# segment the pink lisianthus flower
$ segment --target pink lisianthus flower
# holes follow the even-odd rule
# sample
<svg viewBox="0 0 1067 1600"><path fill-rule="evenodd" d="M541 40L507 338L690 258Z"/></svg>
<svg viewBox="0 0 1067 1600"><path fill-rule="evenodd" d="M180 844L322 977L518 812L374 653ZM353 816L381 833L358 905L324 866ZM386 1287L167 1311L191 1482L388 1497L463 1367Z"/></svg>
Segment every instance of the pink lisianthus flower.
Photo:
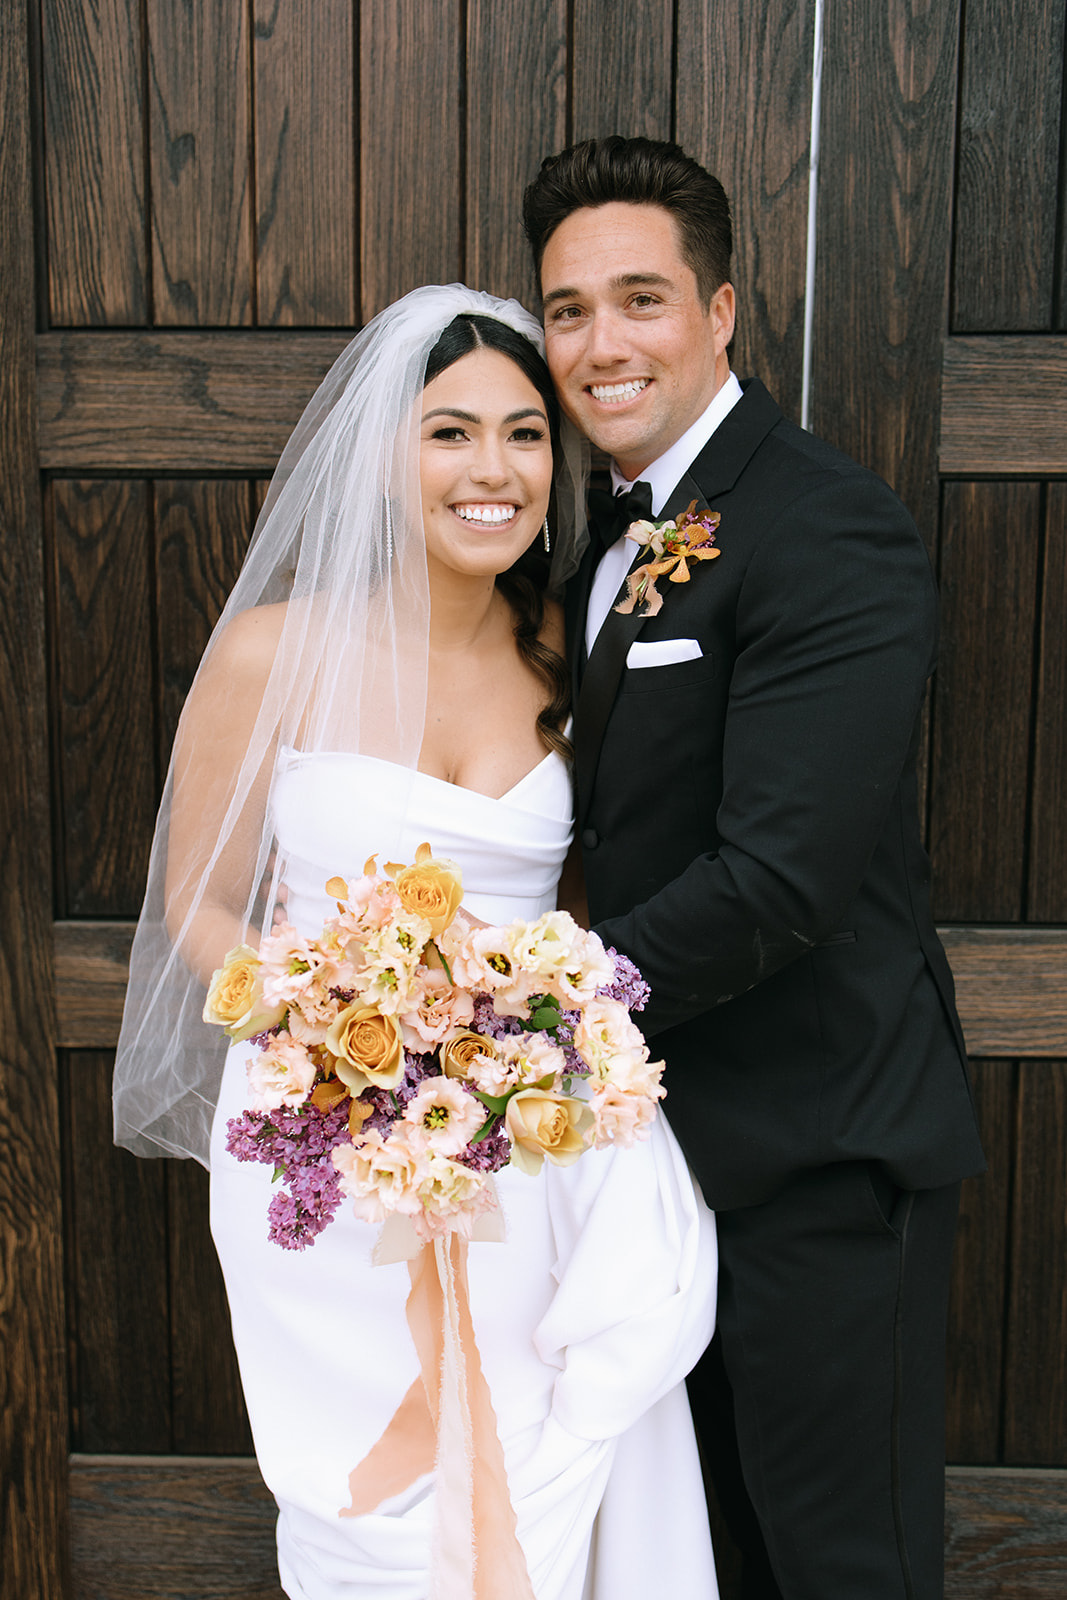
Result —
<svg viewBox="0 0 1067 1600"><path fill-rule="evenodd" d="M308 1009L312 1020L317 1000L341 979L341 967L335 956L326 952L313 940L307 939L289 924L281 924L262 941L261 950L263 993L271 1001Z"/></svg>
<svg viewBox="0 0 1067 1600"><path fill-rule="evenodd" d="M352 1198L355 1215L369 1222L378 1223L397 1210L416 1218L422 1207L417 1185L424 1179L425 1155L397 1131L385 1140L378 1130L370 1130L356 1143L339 1145L332 1152L333 1163L341 1175L340 1184L342 1191Z"/></svg>
<svg viewBox="0 0 1067 1600"><path fill-rule="evenodd" d="M565 1008L583 1006L594 998L599 990L611 984L615 974L614 965L597 934L578 929L571 959L573 963L557 971L547 988Z"/></svg>
<svg viewBox="0 0 1067 1600"><path fill-rule="evenodd" d="M441 1154L430 1151L422 1169L418 1189L418 1198L423 1209L412 1216L417 1235L426 1241L453 1230L469 1240L476 1217L495 1205L494 1193L486 1174L476 1171Z"/></svg>
<svg viewBox="0 0 1067 1600"><path fill-rule="evenodd" d="M347 881L337 877L329 879L325 889L343 908L333 923L341 939L353 936L359 938L386 926L403 908L393 882L376 874L374 856L367 861L363 876Z"/></svg>
<svg viewBox="0 0 1067 1600"><path fill-rule="evenodd" d="M512 941L516 960L523 970L537 977L540 981L537 987L544 991L559 973L580 963L585 933L567 912L557 910L544 913L533 922L523 925Z"/></svg>
<svg viewBox="0 0 1067 1600"><path fill-rule="evenodd" d="M406 1048L419 1052L442 1042L459 1029L467 1027L473 1019L474 1009L470 994L450 984L443 969L421 969L417 973L411 996L412 1006L400 1016Z"/></svg>
<svg viewBox="0 0 1067 1600"><path fill-rule="evenodd" d="M422 953L430 936L430 925L425 919L401 912L389 923L366 939L362 946L363 966L358 979L361 996L366 1003L375 1005L384 1014L396 1014L410 1010L416 987L416 978Z"/></svg>
<svg viewBox="0 0 1067 1600"><path fill-rule="evenodd" d="M593 1140L595 1148L601 1149L613 1144L629 1147L638 1139L646 1138L656 1115L658 1098L665 1092L660 1088L651 1096L629 1093L610 1081L595 1083L588 1104L593 1114Z"/></svg>
<svg viewBox="0 0 1067 1600"><path fill-rule="evenodd" d="M471 1095L457 1080L444 1077L426 1078L404 1110L403 1122L412 1125L404 1134L414 1148L423 1147L444 1156L456 1155L464 1149L486 1120L487 1112L485 1106Z"/></svg>
<svg viewBox="0 0 1067 1600"><path fill-rule="evenodd" d="M574 1028L573 1046L597 1077L605 1078L610 1075L611 1064L619 1055L632 1054L647 1060L648 1051L642 1034L630 1018L628 1010L621 1002L604 998L593 998L586 1003Z"/></svg>
<svg viewBox="0 0 1067 1600"><path fill-rule="evenodd" d="M530 996L544 987L533 974L524 973L515 946L526 930L526 923L517 922L506 927L466 927L461 937L456 937L462 919L458 917L442 939L440 948L452 971L454 981L463 988L492 994L495 1009L501 1014L525 1015L525 1005Z"/></svg>
<svg viewBox="0 0 1067 1600"><path fill-rule="evenodd" d="M295 1106L303 1102L312 1088L316 1074L315 1063L300 1044L281 1037L275 1037L247 1063L247 1076L254 1109L262 1111L274 1110L282 1106Z"/></svg>

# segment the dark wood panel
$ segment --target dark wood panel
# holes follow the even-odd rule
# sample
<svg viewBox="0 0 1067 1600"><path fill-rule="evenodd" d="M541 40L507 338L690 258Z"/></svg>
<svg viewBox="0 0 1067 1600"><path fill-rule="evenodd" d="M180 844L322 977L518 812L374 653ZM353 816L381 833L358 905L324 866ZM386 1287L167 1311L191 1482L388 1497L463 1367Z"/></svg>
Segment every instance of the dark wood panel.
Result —
<svg viewBox="0 0 1067 1600"><path fill-rule="evenodd" d="M1067 929L956 927L939 929L954 972L960 1013L971 1054L1042 1058L1067 1053ZM72 1047L114 1045L117 1039L133 931L132 923L59 922L55 926L55 980L60 1012L61 1043Z"/></svg>
<svg viewBox="0 0 1067 1600"><path fill-rule="evenodd" d="M61 812L57 853L63 867L56 900L71 915L93 917L137 914L143 894L156 792L152 686L149 496L146 485L136 482L62 479L51 485L53 530L57 765Z"/></svg>
<svg viewBox="0 0 1067 1600"><path fill-rule="evenodd" d="M1063 1366L1067 1343L1067 1062L1021 1065L1007 1331L1005 1394L1004 1461L1009 1464L1061 1465L1067 1462L1067 1383Z"/></svg>
<svg viewBox="0 0 1067 1600"><path fill-rule="evenodd" d="M1036 692L1035 747L1029 860L1028 917L1042 921L1067 921L1067 484L1052 484L1047 489L1040 656Z"/></svg>
<svg viewBox="0 0 1067 1600"><path fill-rule="evenodd" d="M104 0L90 7L79 0L53 0L42 7L49 288L49 308L52 325L131 325L149 321L146 262L141 0ZM25 29L27 11L23 8L20 28Z"/></svg>
<svg viewBox="0 0 1067 1600"><path fill-rule="evenodd" d="M963 1183L954 1258L947 1336L946 1455L951 1462L989 1464L999 1461L1002 1406L1004 1299L1015 1122L1015 1067L1010 1061L972 1060L970 1066L980 1131L989 1167L984 1176Z"/></svg>
<svg viewBox="0 0 1067 1600"><path fill-rule="evenodd" d="M673 6L657 0L629 0L624 8L610 0L573 0L571 117L574 141L613 134L668 139L672 136L673 69Z"/></svg>
<svg viewBox="0 0 1067 1600"><path fill-rule="evenodd" d="M255 1600L285 1600L278 1583L274 1534L276 1508L253 1462L163 1458L158 1460L75 1457L70 1466L73 1532L74 1600Z"/></svg>
<svg viewBox="0 0 1067 1600"><path fill-rule="evenodd" d="M156 325L238 325L252 322L250 217L249 76L248 0L198 0L195 5L175 5L172 0L146 0L150 97L150 152L154 318Z"/></svg>
<svg viewBox="0 0 1067 1600"><path fill-rule="evenodd" d="M113 1146L111 1103L112 1053L99 1051L68 1053L63 1060L70 1187L66 1196L66 1248L75 1299L69 1315L76 1351L75 1370L70 1377L73 1397L72 1436L75 1449L165 1452L172 1447L165 1207L165 1164L141 1161Z"/></svg>
<svg viewBox="0 0 1067 1600"><path fill-rule="evenodd" d="M521 222L522 191L538 172L542 157L562 148L566 140L567 7L563 0L536 0L528 5L500 7L499 0L468 0L467 94L466 277L470 284L498 295L515 297L532 308L540 302Z"/></svg>
<svg viewBox="0 0 1067 1600"><path fill-rule="evenodd" d="M37 341L40 457L44 468L66 471L143 471L147 476L169 471L272 471L287 438L323 375L350 339L344 333L166 333L156 334L41 335Z"/></svg>
<svg viewBox="0 0 1067 1600"><path fill-rule="evenodd" d="M953 285L953 328L962 331L1044 330L1051 328L1056 218L1055 191L1049 180L1058 167L1064 35L1063 0L1031 0L1023 7L1005 7L1001 0L966 0L960 92L959 172L957 193Z"/></svg>
<svg viewBox="0 0 1067 1600"><path fill-rule="evenodd" d="M734 279L738 310L732 366L740 374L762 377L786 413L799 421L801 401L814 7L789 0L763 0L755 7L747 0L679 0L677 30L680 68L676 86L677 141L722 181L732 205L735 241ZM742 102L735 89L741 82L749 86Z"/></svg>
<svg viewBox="0 0 1067 1600"><path fill-rule="evenodd" d="M461 207L462 163L460 106L464 87L462 68L465 41L459 0L438 0L430 7L417 0L360 0L359 98L361 302L363 323L416 285L453 282L465 276ZM515 173L512 181L519 182L525 174Z"/></svg>
<svg viewBox="0 0 1067 1600"><path fill-rule="evenodd" d="M930 837L936 916L949 921L1017 921L1022 911L1040 500L1040 486L1026 483L947 483L944 488L940 568L943 639L934 691Z"/></svg>
<svg viewBox="0 0 1067 1600"><path fill-rule="evenodd" d="M940 459L941 473L963 476L1067 474L1067 337L1007 337L953 338L944 342Z"/></svg>
<svg viewBox="0 0 1067 1600"><path fill-rule="evenodd" d="M353 90L355 75L352 0L253 0L254 51L257 273L258 322L265 326L352 326L359 300L355 280L356 173Z"/></svg>
<svg viewBox="0 0 1067 1600"><path fill-rule="evenodd" d="M1062 1472L984 1471L962 1468L949 1470L946 1501L946 1600L1061 1600L1067 1589L1067 1474Z"/></svg>
<svg viewBox="0 0 1067 1600"><path fill-rule="evenodd" d="M52 1600L67 1592L69 1574L67 1489L65 1468L67 1404L62 1259L60 1128L54 1049L54 1010L47 968L52 910L45 623L41 575L45 567L39 481L35 452L34 335L34 241L27 220L33 213L26 6L19 0L0 0L0 105L3 109L3 153L0 162L0 233L4 263L0 275L0 650L0 743L5 759L0 794L0 923L7 932L0 944L0 1219L0 1497L0 1568L4 1588L24 1600Z"/></svg>
<svg viewBox="0 0 1067 1600"><path fill-rule="evenodd" d="M210 1233L208 1173L193 1161L169 1161L161 1164L166 1167L168 1206L171 1371L174 1451L184 1454L251 1454L253 1448L232 1339L226 1292Z"/></svg>
<svg viewBox="0 0 1067 1600"><path fill-rule="evenodd" d="M903 0L892 6L829 6L826 10L812 390L812 427L819 433L880 474L899 492L932 549L936 536L938 501L935 420L940 410L941 342L947 325L946 272L951 211L953 130L957 73L958 4L953 0Z"/></svg>
<svg viewBox="0 0 1067 1600"><path fill-rule="evenodd" d="M159 622L157 676L160 686L159 771L165 771L179 714L210 634L239 572L255 516L249 482L238 480L161 480L155 484L156 581Z"/></svg>

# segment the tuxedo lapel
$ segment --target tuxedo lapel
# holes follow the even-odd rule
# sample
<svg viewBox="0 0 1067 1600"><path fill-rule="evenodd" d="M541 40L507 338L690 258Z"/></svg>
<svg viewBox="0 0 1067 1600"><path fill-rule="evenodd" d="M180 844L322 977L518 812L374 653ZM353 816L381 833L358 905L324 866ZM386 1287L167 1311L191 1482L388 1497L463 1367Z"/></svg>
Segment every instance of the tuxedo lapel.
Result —
<svg viewBox="0 0 1067 1600"><path fill-rule="evenodd" d="M586 665L575 708L573 738L575 751L578 801L578 826L582 824L591 794L605 730L629 648L645 620L636 606L631 614L621 615L612 608L601 627Z"/></svg>
<svg viewBox="0 0 1067 1600"><path fill-rule="evenodd" d="M714 498L731 490L747 467L753 455L781 418L780 408L758 379L748 379L742 385L742 400L731 410L669 496L659 515L663 518L673 518L687 509L691 501L697 500L697 511L709 508L715 511Z"/></svg>

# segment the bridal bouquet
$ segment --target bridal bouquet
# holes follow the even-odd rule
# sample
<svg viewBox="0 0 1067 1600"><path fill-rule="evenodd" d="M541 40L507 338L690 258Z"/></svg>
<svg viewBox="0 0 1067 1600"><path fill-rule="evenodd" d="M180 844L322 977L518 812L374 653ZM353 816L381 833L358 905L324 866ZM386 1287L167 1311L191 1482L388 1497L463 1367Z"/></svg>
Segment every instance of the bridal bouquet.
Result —
<svg viewBox="0 0 1067 1600"><path fill-rule="evenodd" d="M269 1163L283 1186L269 1206L270 1238L287 1249L303 1249L328 1225L346 1193L359 1216L374 1223L405 1215L423 1242L455 1231L468 1239L477 1218L495 1204L491 1175L509 1163L536 1175L545 1161L566 1166L590 1147L629 1143L647 1133L662 1095L661 1072L629 1014L644 1006L649 990L634 965L558 910L502 927L477 926L463 913L461 872L423 844L410 867L367 861L362 878L327 882L338 911L312 940L285 923L264 938L258 953L245 945L230 952L209 990L203 1018L256 1047L247 1070L253 1107L228 1123L228 1148L237 1159Z"/></svg>

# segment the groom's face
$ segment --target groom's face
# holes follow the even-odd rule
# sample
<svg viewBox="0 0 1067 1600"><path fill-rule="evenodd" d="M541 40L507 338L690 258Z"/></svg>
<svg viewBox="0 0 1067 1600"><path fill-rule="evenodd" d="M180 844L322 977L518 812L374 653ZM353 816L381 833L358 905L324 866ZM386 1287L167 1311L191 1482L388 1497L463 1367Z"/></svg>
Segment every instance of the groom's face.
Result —
<svg viewBox="0 0 1067 1600"><path fill-rule="evenodd" d="M574 212L559 225L545 246L541 274L548 362L563 409L592 442L612 456L623 474L632 482L697 420L729 373L726 349L733 331L734 297L730 284L721 285L708 306L701 302L694 273L683 257L677 225L668 211L656 205L615 202Z"/></svg>

